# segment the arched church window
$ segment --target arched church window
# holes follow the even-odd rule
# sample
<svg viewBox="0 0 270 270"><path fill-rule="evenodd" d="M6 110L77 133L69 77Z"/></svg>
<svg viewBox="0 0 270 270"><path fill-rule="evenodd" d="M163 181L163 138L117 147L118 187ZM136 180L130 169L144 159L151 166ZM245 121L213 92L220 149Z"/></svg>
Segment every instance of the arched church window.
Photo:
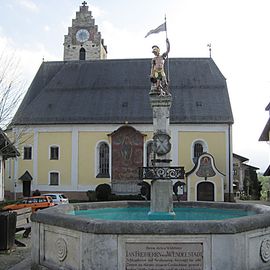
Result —
<svg viewBox="0 0 270 270"><path fill-rule="evenodd" d="M207 146L205 142L200 140L199 141L195 141L193 144L192 151L192 159L194 164L197 163L198 159L202 154L202 153L207 152Z"/></svg>
<svg viewBox="0 0 270 270"><path fill-rule="evenodd" d="M85 60L86 56L86 52L84 48L82 48L80 49L79 60Z"/></svg>
<svg viewBox="0 0 270 270"><path fill-rule="evenodd" d="M203 152L203 145L200 143L195 143L194 148L194 158L198 159L198 158Z"/></svg>
<svg viewBox="0 0 270 270"><path fill-rule="evenodd" d="M108 178L110 177L109 172L109 147L107 143L103 142L99 144L98 149L98 173L96 177L101 178Z"/></svg>

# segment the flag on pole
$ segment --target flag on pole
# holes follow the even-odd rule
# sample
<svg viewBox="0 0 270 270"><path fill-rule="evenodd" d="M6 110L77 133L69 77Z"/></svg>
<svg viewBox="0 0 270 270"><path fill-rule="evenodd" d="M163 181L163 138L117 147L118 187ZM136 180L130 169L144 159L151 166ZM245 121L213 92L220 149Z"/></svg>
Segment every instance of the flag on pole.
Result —
<svg viewBox="0 0 270 270"><path fill-rule="evenodd" d="M166 31L166 22L165 22L159 26L155 29L151 30L146 34L145 38L152 34L154 34L158 33L162 31Z"/></svg>

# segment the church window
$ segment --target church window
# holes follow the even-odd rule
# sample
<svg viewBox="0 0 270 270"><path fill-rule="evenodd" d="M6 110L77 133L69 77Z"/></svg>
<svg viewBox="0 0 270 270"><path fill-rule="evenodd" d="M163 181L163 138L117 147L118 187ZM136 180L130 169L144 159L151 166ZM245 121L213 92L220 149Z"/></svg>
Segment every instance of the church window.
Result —
<svg viewBox="0 0 270 270"><path fill-rule="evenodd" d="M59 185L59 173L57 172L50 172L49 175L49 185Z"/></svg>
<svg viewBox="0 0 270 270"><path fill-rule="evenodd" d="M51 146L50 149L50 160L59 160L59 147L57 146Z"/></svg>
<svg viewBox="0 0 270 270"><path fill-rule="evenodd" d="M194 158L198 158L203 152L203 147L201 143L195 143L194 148Z"/></svg>
<svg viewBox="0 0 270 270"><path fill-rule="evenodd" d="M25 146L23 149L23 159L26 160L31 160L32 158L32 147L30 146Z"/></svg>
<svg viewBox="0 0 270 270"><path fill-rule="evenodd" d="M98 145L98 166L98 172L96 177L99 178L108 178L110 177L109 172L109 147L107 143L105 142L103 142Z"/></svg>
<svg viewBox="0 0 270 270"><path fill-rule="evenodd" d="M207 152L207 146L205 142L200 140L199 141L195 141L193 144L192 151L192 159L194 164L196 164L198 160L198 158L203 154L201 153Z"/></svg>
<svg viewBox="0 0 270 270"><path fill-rule="evenodd" d="M80 49L79 60L85 60L86 56L86 52L84 48L82 48Z"/></svg>

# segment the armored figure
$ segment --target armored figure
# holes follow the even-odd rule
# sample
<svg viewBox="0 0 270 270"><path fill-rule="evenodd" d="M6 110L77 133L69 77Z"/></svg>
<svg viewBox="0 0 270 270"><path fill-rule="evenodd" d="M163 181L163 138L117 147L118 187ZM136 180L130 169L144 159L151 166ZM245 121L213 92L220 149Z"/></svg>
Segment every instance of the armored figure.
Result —
<svg viewBox="0 0 270 270"><path fill-rule="evenodd" d="M152 60L151 67L151 71L150 78L151 82L156 86L157 92L161 95L170 95L168 88L168 83L164 69L164 63L168 56L168 54L170 50L170 44L168 39L166 39L167 51L160 55L160 50L158 46L156 45L152 46L152 52L155 56Z"/></svg>

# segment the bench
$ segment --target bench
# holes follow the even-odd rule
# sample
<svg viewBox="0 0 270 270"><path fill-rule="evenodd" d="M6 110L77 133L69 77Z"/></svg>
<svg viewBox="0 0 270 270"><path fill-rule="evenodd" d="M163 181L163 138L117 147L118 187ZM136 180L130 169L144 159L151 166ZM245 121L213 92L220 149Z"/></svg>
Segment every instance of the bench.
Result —
<svg viewBox="0 0 270 270"><path fill-rule="evenodd" d="M30 217L32 213L32 208L30 207L26 207L28 208L17 209L19 210L14 210L12 211L17 213L16 232L24 231L23 233L23 237L26 238L28 237L31 231L31 222ZM26 245L16 239L15 240L15 244L18 246L24 246Z"/></svg>

